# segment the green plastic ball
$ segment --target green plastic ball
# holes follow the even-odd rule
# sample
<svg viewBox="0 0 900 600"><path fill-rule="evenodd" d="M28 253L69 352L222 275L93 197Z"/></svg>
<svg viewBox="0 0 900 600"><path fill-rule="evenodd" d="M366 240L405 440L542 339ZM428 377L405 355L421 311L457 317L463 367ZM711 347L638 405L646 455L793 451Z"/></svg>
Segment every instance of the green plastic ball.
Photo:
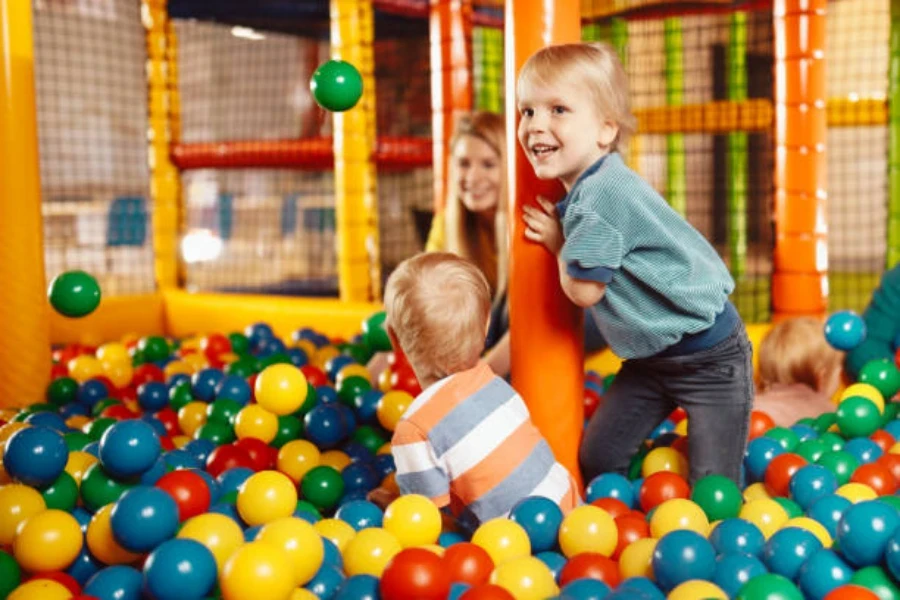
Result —
<svg viewBox="0 0 900 600"><path fill-rule="evenodd" d="M827 432L830 427L836 423L836 415L833 411L828 413L824 413L815 418L813 427L821 434Z"/></svg>
<svg viewBox="0 0 900 600"><path fill-rule="evenodd" d="M384 324L386 317L386 311L379 311L371 316L363 322L362 331L363 329L363 337L367 345L375 351L388 351L392 349L392 346Z"/></svg>
<svg viewBox="0 0 900 600"><path fill-rule="evenodd" d="M316 520L320 520L322 516L318 508L309 502L301 499L297 503L295 512L300 511L305 512L313 516Z"/></svg>
<svg viewBox="0 0 900 600"><path fill-rule="evenodd" d="M793 431L784 427L774 427L765 433L764 436L775 440L784 448L786 452L793 452L794 448L799 444L799 436Z"/></svg>
<svg viewBox="0 0 900 600"><path fill-rule="evenodd" d="M240 403L234 400L222 397L207 406L207 423L218 423L223 424L229 427L233 427L234 420L243 407Z"/></svg>
<svg viewBox="0 0 900 600"><path fill-rule="evenodd" d="M861 369L859 375L859 382L869 384L878 389L886 400L890 400L900 389L900 371L891 359L877 359L867 362Z"/></svg>
<svg viewBox="0 0 900 600"><path fill-rule="evenodd" d="M785 511L789 518L802 517L804 512L797 502L785 497L777 496L773 498Z"/></svg>
<svg viewBox="0 0 900 600"><path fill-rule="evenodd" d="M819 439L826 443L827 449L829 451L841 451L846 441L838 434L834 432L827 432L820 435Z"/></svg>
<svg viewBox="0 0 900 600"><path fill-rule="evenodd" d="M246 378L257 372L257 365L256 361L253 357L243 356L242 357L230 364L226 369L226 373L229 375L235 375L244 378Z"/></svg>
<svg viewBox="0 0 900 600"><path fill-rule="evenodd" d="M139 339L137 348L140 352L145 362L155 362L163 360L169 356L170 348L166 339L160 336L149 336Z"/></svg>
<svg viewBox="0 0 900 600"><path fill-rule="evenodd" d="M49 486L41 491L44 499L47 509L57 509L69 512L76 506L79 492L78 486L74 478L68 472L63 471L57 479Z"/></svg>
<svg viewBox="0 0 900 600"><path fill-rule="evenodd" d="M288 442L299 438L302 430L302 421L295 416L291 415L283 415L278 417L278 429L275 437L270 443L271 446L279 449Z"/></svg>
<svg viewBox="0 0 900 600"><path fill-rule="evenodd" d="M100 417L86 424L81 430L90 437L92 441L99 441L105 431L110 427L117 422L117 420L109 417Z"/></svg>
<svg viewBox="0 0 900 600"><path fill-rule="evenodd" d="M881 421L882 427L891 421L897 418L900 413L900 402L887 402L885 406Z"/></svg>
<svg viewBox="0 0 900 600"><path fill-rule="evenodd" d="M772 573L765 573L754 577L741 587L736 598L740 600L804 600L804 596L796 586L786 577Z"/></svg>
<svg viewBox="0 0 900 600"><path fill-rule="evenodd" d="M48 402L58 407L71 403L75 401L79 385L73 378L67 377L59 377L51 382L48 386L46 392L46 398Z"/></svg>
<svg viewBox="0 0 900 600"><path fill-rule="evenodd" d="M882 567L878 566L868 566L857 571L851 576L850 583L866 588L876 593L881 600L900 600L900 589Z"/></svg>
<svg viewBox="0 0 900 600"><path fill-rule="evenodd" d="M5 551L0 549L0 598L6 598L14 589L18 587L21 581L21 570L15 558Z"/></svg>
<svg viewBox="0 0 900 600"><path fill-rule="evenodd" d="M812 463L816 462L825 452L829 451L827 444L823 440L816 438L803 441L799 444L795 450L795 453Z"/></svg>
<svg viewBox="0 0 900 600"><path fill-rule="evenodd" d="M836 410L838 428L843 435L848 438L869 436L877 430L881 423L881 416L876 405L869 399L859 396L851 396L842 401Z"/></svg>
<svg viewBox="0 0 900 600"><path fill-rule="evenodd" d="M234 431L229 424L220 422L207 422L200 426L195 433L195 439L203 439L211 441L217 446L233 442L236 438Z"/></svg>
<svg viewBox="0 0 900 600"><path fill-rule="evenodd" d="M238 332L234 332L227 335L231 344L232 352L239 356L247 355L249 351L249 339L242 333Z"/></svg>
<svg viewBox="0 0 900 600"><path fill-rule="evenodd" d="M104 506L118 500L124 492L132 488L134 484L117 480L104 471L99 462L92 465L86 470L81 483L80 492L83 504L90 512L95 512Z"/></svg>
<svg viewBox="0 0 900 600"><path fill-rule="evenodd" d="M377 453L378 449L382 447L387 441L386 437L379 432L376 428L371 425L364 424L359 426L352 434L351 438L369 450L373 454Z"/></svg>
<svg viewBox="0 0 900 600"><path fill-rule="evenodd" d="M314 385L307 380L307 393L303 403L293 414L297 418L302 420L305 415L317 405L317 393Z"/></svg>
<svg viewBox="0 0 900 600"><path fill-rule="evenodd" d="M333 508L343 495L344 483L341 474L334 468L327 466L317 466L305 474L301 482L301 489L303 497L320 510L327 510Z"/></svg>
<svg viewBox="0 0 900 600"><path fill-rule="evenodd" d="M91 410L92 416L97 417L108 407L121 404L121 402L115 399L111 398L106 398L99 401L93 406Z"/></svg>
<svg viewBox="0 0 900 600"><path fill-rule="evenodd" d="M843 485L849 482L850 478L855 470L859 467L859 462L853 455L844 450L827 452L821 456L816 463L830 470L835 476L839 485Z"/></svg>
<svg viewBox="0 0 900 600"><path fill-rule="evenodd" d="M67 317L83 317L93 312L99 305L101 298L100 288L95 278L84 271L70 271L61 274L54 278L49 285L48 294L51 306L59 313Z"/></svg>
<svg viewBox="0 0 900 600"><path fill-rule="evenodd" d="M343 379L337 389L338 395L341 401L349 407L353 407L357 397L372 389L371 384L365 377L354 375Z"/></svg>
<svg viewBox="0 0 900 600"><path fill-rule="evenodd" d="M89 435L81 431L72 431L67 433L63 436L70 452L75 451L80 451L87 445L94 441Z"/></svg>
<svg viewBox="0 0 900 600"><path fill-rule="evenodd" d="M691 494L691 500L699 506L707 516L710 522L728 518L737 517L743 502L742 494L738 486L729 478L719 475L708 475L697 481Z"/></svg>
<svg viewBox="0 0 900 600"><path fill-rule="evenodd" d="M186 382L177 385L177 386L169 390L169 405L172 410L176 412L194 400L190 384Z"/></svg>
<svg viewBox="0 0 900 600"><path fill-rule="evenodd" d="M363 89L363 82L359 71L350 63L340 60L333 59L325 62L314 72L310 80L310 89L316 101L322 108L334 112L341 112L353 108L358 102L362 95Z"/></svg>

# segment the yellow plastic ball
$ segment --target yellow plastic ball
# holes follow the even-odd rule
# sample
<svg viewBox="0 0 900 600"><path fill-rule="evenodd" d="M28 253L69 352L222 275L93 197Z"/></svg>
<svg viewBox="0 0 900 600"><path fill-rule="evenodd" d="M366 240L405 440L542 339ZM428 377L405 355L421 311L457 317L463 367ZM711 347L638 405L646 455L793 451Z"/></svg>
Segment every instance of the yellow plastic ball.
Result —
<svg viewBox="0 0 900 600"><path fill-rule="evenodd" d="M42 572L64 570L69 567L78 555L82 547L83 537L79 524L71 514L61 510L49 509L32 516L22 523L14 540L13 553L18 563L24 570L32 572Z"/></svg>
<svg viewBox="0 0 900 600"><path fill-rule="evenodd" d="M366 366L352 363L342 367L335 377L335 386L339 388L343 380L353 376L358 376L363 378L369 382L371 374Z"/></svg>
<svg viewBox="0 0 900 600"><path fill-rule="evenodd" d="M689 474L689 468L687 459L678 451L670 447L661 446L654 449L649 452L644 459L641 468L643 477L648 477L653 474L659 472L671 472L677 474L683 478L687 478Z"/></svg>
<svg viewBox="0 0 900 600"><path fill-rule="evenodd" d="M743 497L745 502L748 502L759 499L769 499L771 497L763 482L758 482L747 486L743 492Z"/></svg>
<svg viewBox="0 0 900 600"><path fill-rule="evenodd" d="M343 552L347 545L356 536L356 530L346 522L339 519L331 518L318 520L313 526L316 532L323 538L327 539L336 545L339 551Z"/></svg>
<svg viewBox="0 0 900 600"><path fill-rule="evenodd" d="M834 544L831 536L827 529L819 522L809 517L795 517L790 519L785 523L784 528L793 527L804 529L816 536L822 544L824 548L829 548Z"/></svg>
<svg viewBox="0 0 900 600"><path fill-rule="evenodd" d="M838 487L834 494L845 498L855 504L863 501L876 499L878 495L872 488L864 484L855 482L850 482Z"/></svg>
<svg viewBox="0 0 900 600"><path fill-rule="evenodd" d="M278 453L277 462L277 469L286 475L298 485L305 474L314 467L319 465L321 455L319 449L313 444L306 440L292 440L281 447Z"/></svg>
<svg viewBox="0 0 900 600"><path fill-rule="evenodd" d="M739 517L756 525L767 539L777 531L787 522L789 517L783 507L774 500L770 499L757 499L743 505L739 513Z"/></svg>
<svg viewBox="0 0 900 600"><path fill-rule="evenodd" d="M419 547L429 551L433 553L439 557L443 557L445 550L443 547L438 544L430 544Z"/></svg>
<svg viewBox="0 0 900 600"><path fill-rule="evenodd" d="M131 363L132 359L127 348L124 344L116 342L112 342L101 345L97 348L95 355L101 362L110 363L120 362L121 363Z"/></svg>
<svg viewBox="0 0 900 600"><path fill-rule="evenodd" d="M284 551L291 563L296 585L300 586L304 585L312 579L321 566L324 558L324 545L319 534L311 524L302 519L293 517L274 520L263 526L257 535L255 541L272 544Z"/></svg>
<svg viewBox="0 0 900 600"><path fill-rule="evenodd" d="M90 417L83 415L72 415L65 420L65 423L69 428L81 430L84 425L91 421Z"/></svg>
<svg viewBox="0 0 900 600"><path fill-rule="evenodd" d="M36 579L24 583L19 586L8 595L6 600L66 600L73 597L71 591L62 584L53 580L45 579Z"/></svg>
<svg viewBox="0 0 900 600"><path fill-rule="evenodd" d="M387 442L384 444L377 450L376 455L392 454L392 447L390 442Z"/></svg>
<svg viewBox="0 0 900 600"><path fill-rule="evenodd" d="M690 580L680 584L671 591L667 597L667 600L729 600L727 594L718 586L708 581L700 580Z"/></svg>
<svg viewBox="0 0 900 600"><path fill-rule="evenodd" d="M260 406L277 416L287 415L296 412L305 402L308 390L307 380L302 371L298 368L290 364L274 364L264 369L256 379L254 390L256 399Z"/></svg>
<svg viewBox="0 0 900 600"><path fill-rule="evenodd" d="M199 401L195 401L185 404L178 412L178 421L181 431L186 435L193 436L198 429L207 422L207 410L208 406L205 402Z"/></svg>
<svg viewBox="0 0 900 600"><path fill-rule="evenodd" d="M323 466L329 466L340 472L353 461L346 453L339 450L330 450L320 454L319 464Z"/></svg>
<svg viewBox="0 0 900 600"><path fill-rule="evenodd" d="M896 442L889 448L888 452L892 454L900 454L900 442Z"/></svg>
<svg viewBox="0 0 900 600"><path fill-rule="evenodd" d="M557 595L559 591L552 573L546 565L539 559L532 556L514 558L498 565L490 575L490 583L497 585L507 590L518 600L543 600Z"/></svg>
<svg viewBox="0 0 900 600"><path fill-rule="evenodd" d="M166 364L163 370L167 380L177 374L192 375L196 370L189 364L181 360L177 360Z"/></svg>
<svg viewBox="0 0 900 600"><path fill-rule="evenodd" d="M236 415L234 423L234 430L237 438L242 439L250 437L258 439L266 443L271 442L279 431L278 416L258 404L251 404L241 409Z"/></svg>
<svg viewBox="0 0 900 600"><path fill-rule="evenodd" d="M484 549L492 559L496 566L506 561L531 555L531 547L530 540L525 530L518 524L506 518L496 518L480 524L471 539L472 543Z"/></svg>
<svg viewBox="0 0 900 600"><path fill-rule="evenodd" d="M86 355L80 355L69 360L67 364L69 375L79 383L83 382L103 374L103 367L101 361L94 356Z"/></svg>
<svg viewBox="0 0 900 600"><path fill-rule="evenodd" d="M613 517L606 511L598 507L590 505L584 505L574 509L564 518L559 529L559 543L562 553L569 558L581 553L587 552L598 553L608 557L612 555L616 548L618 537L618 531Z"/></svg>
<svg viewBox="0 0 900 600"><path fill-rule="evenodd" d="M442 521L439 509L430 499L421 495L412 494L399 497L390 504L385 511L383 521L383 527L396 536L402 547L406 548L436 543L441 531Z"/></svg>
<svg viewBox="0 0 900 600"><path fill-rule="evenodd" d="M391 391L391 379L392 371L390 367L387 367L380 373L377 379L377 385L378 389L384 393Z"/></svg>
<svg viewBox="0 0 900 600"><path fill-rule="evenodd" d="M409 393L399 390L386 392L379 400L377 406L376 413L379 423L386 429L393 432L403 415L412 403L414 399Z"/></svg>
<svg viewBox="0 0 900 600"><path fill-rule="evenodd" d="M172 443L176 449L181 449L193 439L185 435L176 435L171 437Z"/></svg>
<svg viewBox="0 0 900 600"><path fill-rule="evenodd" d="M84 451L71 451L68 456L67 463L64 470L75 479L76 483L80 486L82 478L90 466L98 462L98 458Z"/></svg>
<svg viewBox="0 0 900 600"><path fill-rule="evenodd" d="M196 373L198 371L207 367L208 366L207 361L204 355L198 352L195 353L188 354L182 357L182 362L183 362L190 367L192 373Z"/></svg>
<svg viewBox="0 0 900 600"><path fill-rule="evenodd" d="M126 550L117 543L113 536L110 520L113 504L109 504L96 511L87 527L86 540L88 548L95 558L108 565L125 564L135 561L139 555Z"/></svg>
<svg viewBox="0 0 900 600"><path fill-rule="evenodd" d="M339 355L340 353L339 349L331 345L327 345L320 348L316 349L312 355L310 355L310 362L315 366L325 371L328 362L333 358Z"/></svg>
<svg viewBox="0 0 900 600"><path fill-rule="evenodd" d="M119 362L107 362L103 362L104 375L118 388L123 388L127 386L131 383L133 377L134 369L130 362L125 363Z"/></svg>
<svg viewBox="0 0 900 600"><path fill-rule="evenodd" d="M673 498L662 503L655 509L650 521L650 527L651 535L657 539L674 530L685 529L697 532L701 535L705 535L709 530L709 521L704 511L695 503L689 500L681 498Z"/></svg>
<svg viewBox="0 0 900 600"><path fill-rule="evenodd" d="M310 340L306 339L302 339L297 341L294 345L294 347L303 350L307 357L312 357L318 349L314 343Z"/></svg>
<svg viewBox="0 0 900 600"><path fill-rule="evenodd" d="M43 497L36 489L20 484L8 484L0 487L0 546L7 546L13 543L18 526L24 521L46 510L46 505Z"/></svg>
<svg viewBox="0 0 900 600"><path fill-rule="evenodd" d="M266 470L258 472L252 475L242 484L237 496L237 510L244 522L251 526L264 524L279 518L292 516L297 504L298 496L295 484L285 475L277 471Z"/></svg>
<svg viewBox="0 0 900 600"><path fill-rule="evenodd" d="M863 383L855 383L846 388L841 394L839 403L853 396L858 396L866 398L870 400L877 406L880 413L883 415L885 403L884 398L880 391L871 384Z"/></svg>
<svg viewBox="0 0 900 600"><path fill-rule="evenodd" d="M312 592L304 588L295 588L292 592L288 600L319 600L318 596Z"/></svg>
<svg viewBox="0 0 900 600"><path fill-rule="evenodd" d="M213 554L219 572L221 572L227 560L244 542L243 530L234 520L224 515L216 513L206 513L188 519L177 534L178 538L195 540L205 546Z"/></svg>
<svg viewBox="0 0 900 600"><path fill-rule="evenodd" d="M343 552L344 569L348 576L367 574L380 578L386 566L394 556L402 550L400 543L394 535L381 528L368 528L360 531L347 545Z"/></svg>
<svg viewBox="0 0 900 600"><path fill-rule="evenodd" d="M272 599L288 598L295 588L295 577L291 571L292 565L290 560L283 550L273 545L261 542L250 542L237 549L227 561L219 577L219 582L224 600L245 600L249 598Z"/></svg>
<svg viewBox="0 0 900 600"><path fill-rule="evenodd" d="M632 577L645 577L653 579L652 561L652 557L658 540L654 538L642 538L633 542L624 548L619 558L619 569L622 580Z"/></svg>

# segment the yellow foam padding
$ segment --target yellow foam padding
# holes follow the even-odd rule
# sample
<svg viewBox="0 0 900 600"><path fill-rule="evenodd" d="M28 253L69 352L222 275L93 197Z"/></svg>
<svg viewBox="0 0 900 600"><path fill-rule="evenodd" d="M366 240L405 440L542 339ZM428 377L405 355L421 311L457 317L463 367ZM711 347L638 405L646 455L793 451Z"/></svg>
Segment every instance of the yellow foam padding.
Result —
<svg viewBox="0 0 900 600"><path fill-rule="evenodd" d="M586 369L595 371L604 376L609 374L616 373L621 366L622 360L618 357L610 350L607 349L600 352L587 356L585 363ZM758 354L757 350L764 336L771 326L768 322L759 324L751 324L747 325L748 336L754 349L753 358L754 371L758 370Z"/></svg>
<svg viewBox="0 0 900 600"><path fill-rule="evenodd" d="M296 298L270 296L193 293L167 290L163 292L165 308L165 330L170 336L181 337L198 333L241 331L248 325L257 322L267 322L278 336L289 339L292 332L303 327L311 327L328 336L348 339L361 331L363 321L374 313L384 309L381 304L361 302L343 302L336 299Z"/></svg>
<svg viewBox="0 0 900 600"><path fill-rule="evenodd" d="M120 339L125 335L132 334L140 336L164 334L164 309L162 295L157 293L149 294L103 298L97 309L89 315L81 318L68 318L50 310L50 336L52 344L79 343L93 345Z"/></svg>

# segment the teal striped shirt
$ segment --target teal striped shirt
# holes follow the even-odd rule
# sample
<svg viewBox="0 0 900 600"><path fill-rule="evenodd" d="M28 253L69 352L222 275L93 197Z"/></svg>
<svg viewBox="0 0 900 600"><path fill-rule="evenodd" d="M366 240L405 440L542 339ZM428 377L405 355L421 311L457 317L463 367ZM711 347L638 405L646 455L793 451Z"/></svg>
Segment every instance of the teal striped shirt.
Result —
<svg viewBox="0 0 900 600"><path fill-rule="evenodd" d="M612 153L602 158L584 173L557 207L566 239L560 254L572 278L606 283L605 296L592 308L598 327L614 352L623 359L649 357L670 348L687 336L709 330L729 304L728 297L734 288L734 282L719 255L703 236L667 204L651 186L625 165L618 153Z"/></svg>

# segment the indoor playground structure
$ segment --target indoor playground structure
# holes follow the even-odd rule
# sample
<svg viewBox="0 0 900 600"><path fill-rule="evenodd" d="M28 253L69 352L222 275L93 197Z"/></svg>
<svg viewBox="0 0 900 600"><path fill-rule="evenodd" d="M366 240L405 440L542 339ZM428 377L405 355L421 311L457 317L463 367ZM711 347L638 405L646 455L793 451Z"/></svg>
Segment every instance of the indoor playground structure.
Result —
<svg viewBox="0 0 900 600"><path fill-rule="evenodd" d="M900 69L900 0L296 0L0 0L0 600L114 599L587 599L900 600L900 402L900 369L886 361L839 393L835 411L785 427L754 411L745 462L746 486L712 474L688 485L688 417L680 408L658 427L625 475L607 474L582 482L586 504L565 515L547 498L524 498L509 515L466 533L444 526L436 505L419 495L402 496L385 507L367 499L375 487L397 492L389 441L392 430L421 388L400 352L376 380L364 366L376 351L390 351L379 303L386 278L401 261L421 251L449 187L449 146L457 114L474 109L505 113L509 132L515 130L515 76L530 54L551 42L602 41L614 46L627 70L638 131L624 152L626 161L715 245L737 284L732 297L756 344L772 323L791 316L837 316L846 348L864 336L861 313L884 272L900 260ZM509 134L511 379L558 458L577 477L580 432L621 362L609 352L583 357L580 315L559 290L556 260L523 238L522 208L540 196L560 198L562 187L538 180Z"/></svg>

